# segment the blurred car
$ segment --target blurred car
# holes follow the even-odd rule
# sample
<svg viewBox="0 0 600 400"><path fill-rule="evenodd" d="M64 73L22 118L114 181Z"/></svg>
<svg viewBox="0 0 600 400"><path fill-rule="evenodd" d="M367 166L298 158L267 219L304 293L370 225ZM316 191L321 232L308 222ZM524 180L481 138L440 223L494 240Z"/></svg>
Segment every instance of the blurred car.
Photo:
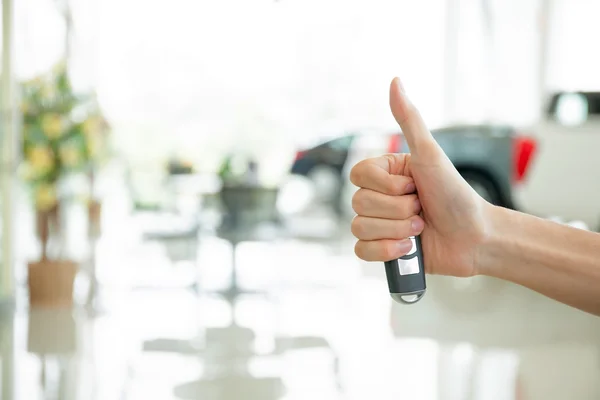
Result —
<svg viewBox="0 0 600 400"><path fill-rule="evenodd" d="M532 140L519 134L510 126L471 125L469 126L453 126L432 130L432 134L461 174L482 197L494 204L509 208L515 208L512 191L513 186L525 178L530 158L534 148ZM322 200L330 202L336 209L345 214L352 215L351 198L357 188L349 182L349 173L351 168L362 159L387 153L408 152L409 150L402 133L348 134L321 144L313 148L298 152L291 170L292 174L304 175L313 181Z"/></svg>
<svg viewBox="0 0 600 400"><path fill-rule="evenodd" d="M314 147L296 152L296 156L291 168L291 174L303 176L309 179L314 184L316 199L321 202L331 203L338 208L339 204L341 191L343 186L343 171L355 138L359 134L348 134L321 143Z"/></svg>
<svg viewBox="0 0 600 400"><path fill-rule="evenodd" d="M535 126L530 128L535 145L535 154L532 158L527 180L522 181L515 191L515 198L519 207L525 211L540 216L558 216L566 220L577 220L596 230L600 227L600 158L597 153L600 148L600 92L558 92L551 96L545 115L545 119Z"/></svg>

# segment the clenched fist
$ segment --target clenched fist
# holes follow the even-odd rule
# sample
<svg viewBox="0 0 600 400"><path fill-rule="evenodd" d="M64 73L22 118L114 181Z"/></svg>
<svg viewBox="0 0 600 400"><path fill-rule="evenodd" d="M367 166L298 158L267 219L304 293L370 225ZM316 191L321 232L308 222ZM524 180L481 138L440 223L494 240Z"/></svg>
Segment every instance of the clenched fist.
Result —
<svg viewBox="0 0 600 400"><path fill-rule="evenodd" d="M390 89L390 105L392 113L400 126L410 149L411 154L389 154L359 162L352 170L350 176L351 182L360 188L353 197L353 209L357 214L352 223L352 232L358 240L355 247L356 255L365 261L388 261L406 254L411 248L410 236L421 235L424 264L427 273L467 277L478 274L478 249L485 237L490 213L493 206L481 198L460 175L430 133L417 110L407 96L398 78L392 81Z"/></svg>

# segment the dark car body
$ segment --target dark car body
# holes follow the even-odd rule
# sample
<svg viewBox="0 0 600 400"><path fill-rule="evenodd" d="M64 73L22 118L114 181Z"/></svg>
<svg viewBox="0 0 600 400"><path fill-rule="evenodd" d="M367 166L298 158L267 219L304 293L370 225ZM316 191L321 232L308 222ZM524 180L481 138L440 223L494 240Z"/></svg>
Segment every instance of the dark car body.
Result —
<svg viewBox="0 0 600 400"><path fill-rule="evenodd" d="M315 167L325 165L336 171L341 175L343 169L346 163L351 146L355 136L354 134L348 134L322 143L312 148L300 151L296 155L296 159L291 168L291 173L299 175L308 176Z"/></svg>
<svg viewBox="0 0 600 400"><path fill-rule="evenodd" d="M479 194L494 204L509 208L515 208L512 191L513 185L523 177L524 173L522 158L523 153L531 149L527 140L520 137L512 127L500 125L461 125L432 130L432 134L460 173ZM296 159L291 169L291 173L309 177L314 168L323 167L336 174L340 184L340 192L349 185L348 172L352 165L364 158L373 155L373 149L362 151L366 146L362 144L366 137L358 133L351 133L323 143L315 147L298 152ZM379 134L383 139L374 154L381 154L392 152L410 152L401 132ZM350 202L345 193L332 198L331 202Z"/></svg>

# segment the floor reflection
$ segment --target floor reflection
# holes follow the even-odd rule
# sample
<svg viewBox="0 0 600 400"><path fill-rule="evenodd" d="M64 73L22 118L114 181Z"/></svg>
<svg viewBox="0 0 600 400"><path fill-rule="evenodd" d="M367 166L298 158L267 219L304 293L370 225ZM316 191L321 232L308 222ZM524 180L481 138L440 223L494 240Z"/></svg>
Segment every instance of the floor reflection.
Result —
<svg viewBox="0 0 600 400"><path fill-rule="evenodd" d="M286 384L295 384L303 379L310 381L316 368L323 384L331 386L330 391L339 389L338 368L338 359L326 338L318 336L304 336L282 335L273 324L273 320L264 314L275 315L276 303L262 296L241 294L233 298L220 300L227 303L230 309L226 310L231 317L230 323L225 326L204 326L198 334L188 339L158 338L144 341L143 351L147 353L165 353L197 358L204 367L199 377L191 381L174 384L173 392L178 399L227 399L246 398L279 399L286 395ZM241 325L239 320L249 322L250 327ZM249 314L253 316L252 321L247 320ZM329 370L323 370L322 366L328 366Z"/></svg>
<svg viewBox="0 0 600 400"><path fill-rule="evenodd" d="M11 309L4 309L0 307L0 394L2 399L14 399L15 373L15 345L14 322L14 316Z"/></svg>
<svg viewBox="0 0 600 400"><path fill-rule="evenodd" d="M239 246L239 291L230 297L218 294L227 285L227 256L232 249L216 238L199 239L200 286L192 288L186 279L171 281L161 278L177 268L168 260L162 263L152 251L144 252L146 243L119 258L106 245L100 264L102 296L106 306L102 313L90 313L82 309L59 311L19 309L15 312L0 313L1 400L67 399L71 400L224 399L391 399L408 398L415 400L551 400L600 398L600 319L553 302L523 288L490 279L457 280L443 277L429 277L427 295L418 305L404 306L392 302L387 291L383 268L376 263L359 263L352 253L351 240L342 236L336 244L289 239L267 244L249 241ZM154 275L138 278L147 266ZM290 262L284 265L277 261L284 257Z"/></svg>
<svg viewBox="0 0 600 400"><path fill-rule="evenodd" d="M76 387L77 371L78 338L77 323L72 310L64 310L30 309L28 316L27 352L38 359L40 368L38 373L42 397L50 399L54 398L61 399L74 398L73 391Z"/></svg>

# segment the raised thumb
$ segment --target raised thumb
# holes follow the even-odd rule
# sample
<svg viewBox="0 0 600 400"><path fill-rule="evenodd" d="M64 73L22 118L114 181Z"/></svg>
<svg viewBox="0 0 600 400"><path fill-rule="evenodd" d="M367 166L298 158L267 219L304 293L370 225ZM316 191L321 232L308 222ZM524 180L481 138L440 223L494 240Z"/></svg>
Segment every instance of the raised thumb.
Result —
<svg viewBox="0 0 600 400"><path fill-rule="evenodd" d="M410 149L411 154L418 157L427 155L429 157L443 152L426 126L419 112L406 95L404 88L399 78L395 77L391 83L390 88L390 105L393 116L400 126Z"/></svg>

